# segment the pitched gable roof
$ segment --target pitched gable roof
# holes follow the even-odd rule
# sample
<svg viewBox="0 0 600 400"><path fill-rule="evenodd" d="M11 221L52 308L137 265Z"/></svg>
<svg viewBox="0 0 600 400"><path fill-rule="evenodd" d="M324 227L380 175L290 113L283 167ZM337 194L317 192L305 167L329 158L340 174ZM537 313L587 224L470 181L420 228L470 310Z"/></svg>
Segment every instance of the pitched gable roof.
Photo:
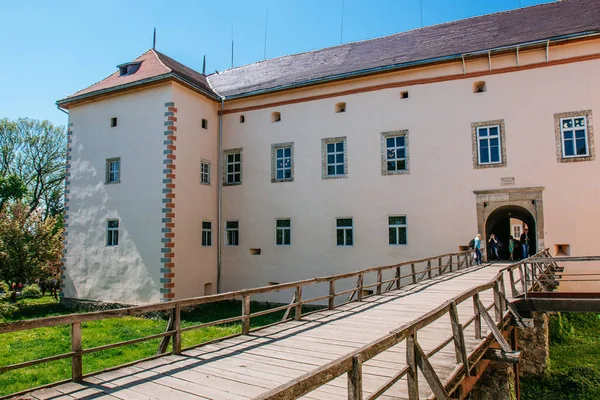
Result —
<svg viewBox="0 0 600 400"><path fill-rule="evenodd" d="M215 96L209 85L205 76L161 53L151 48L132 62L141 62L140 68L133 74L121 76L118 70L106 78L57 102L59 105L67 103L101 92L120 89L150 82L174 77L182 80L200 89L208 94Z"/></svg>
<svg viewBox="0 0 600 400"><path fill-rule="evenodd" d="M462 54L583 33L600 31L600 0L564 0L556 3L551 3L471 18L418 29L375 39L352 43L268 60L231 69L207 76L212 88L221 95L228 97L289 87L301 83L309 83L329 78L342 78L360 71L373 72L390 67L400 67L430 60L458 57Z"/></svg>

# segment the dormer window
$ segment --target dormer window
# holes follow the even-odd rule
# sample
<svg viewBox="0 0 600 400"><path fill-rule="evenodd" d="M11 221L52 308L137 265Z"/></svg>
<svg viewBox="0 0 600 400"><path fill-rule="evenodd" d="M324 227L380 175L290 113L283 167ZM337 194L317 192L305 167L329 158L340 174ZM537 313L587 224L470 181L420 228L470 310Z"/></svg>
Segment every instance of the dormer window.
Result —
<svg viewBox="0 0 600 400"><path fill-rule="evenodd" d="M131 75L138 71L139 68L141 64L141 62L134 62L130 63L122 64L116 67L120 68L119 69L120 76L124 76Z"/></svg>

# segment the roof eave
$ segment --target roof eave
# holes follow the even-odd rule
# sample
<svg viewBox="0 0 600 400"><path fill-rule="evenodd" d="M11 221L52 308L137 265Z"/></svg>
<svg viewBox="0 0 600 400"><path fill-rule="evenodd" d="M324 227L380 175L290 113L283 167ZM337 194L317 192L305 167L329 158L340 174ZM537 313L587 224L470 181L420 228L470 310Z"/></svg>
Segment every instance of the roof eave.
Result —
<svg viewBox="0 0 600 400"><path fill-rule="evenodd" d="M553 42L584 38L591 36L599 36L600 32L596 31L588 31L580 33L565 35L516 44L464 53L462 53L410 62L401 63L366 69L345 73L316 78L294 83L270 88L251 91L228 96L225 94L225 100L232 100L255 96L326 83L360 77L403 69L457 60L461 60L463 57L481 55L490 52L504 51L517 48L539 45L549 42Z"/></svg>
<svg viewBox="0 0 600 400"><path fill-rule="evenodd" d="M111 94L111 93L141 87L146 85L160 82L169 79L173 79L193 88L208 97L215 100L222 100L216 94L208 91L204 88L191 82L175 73L170 72L170 73L160 75L129 83L95 91L87 93L77 96L69 97L56 101L56 105L60 108L68 108L68 105L76 103L100 96Z"/></svg>

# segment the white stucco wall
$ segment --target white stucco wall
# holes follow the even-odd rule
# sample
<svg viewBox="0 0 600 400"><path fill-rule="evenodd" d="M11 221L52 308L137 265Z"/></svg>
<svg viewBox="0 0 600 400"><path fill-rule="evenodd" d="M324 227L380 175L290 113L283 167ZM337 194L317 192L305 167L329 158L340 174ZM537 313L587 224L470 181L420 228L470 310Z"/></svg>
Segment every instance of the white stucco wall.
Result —
<svg viewBox="0 0 600 400"><path fill-rule="evenodd" d="M116 96L70 108L70 121L73 125L68 222L68 238L64 287L64 297L69 298L86 299L130 303L143 303L160 301L161 189L162 177L164 104L171 100L171 85L164 85ZM121 157L121 184L105 184L106 158ZM106 229L107 219L119 219L119 246L106 247ZM110 128L110 117L118 117L118 127Z"/></svg>
<svg viewBox="0 0 600 400"><path fill-rule="evenodd" d="M218 226L217 215L218 151L218 123L217 108L220 104L177 84L173 84L173 101L177 109L177 136L175 194L175 266L174 291L176 299L217 293L217 232ZM202 221L212 221L212 247L202 247ZM208 160L211 165L210 177L211 185L200 184L200 160ZM207 130L201 127L202 119L206 119L208 123ZM205 288L208 283L213 293L205 293Z"/></svg>
<svg viewBox="0 0 600 400"><path fill-rule="evenodd" d="M545 245L551 248L553 243L571 243L571 255L596 253L600 211L593 203L600 193L598 161L557 163L553 113L586 110L600 114L600 78L597 73L600 61L594 60L481 77L423 84L369 92L229 114L224 117L224 149L243 147L243 185L224 188L223 220L240 220L240 246L223 248L223 290L233 290L344 272L457 250L458 244L466 245L477 229L475 190L501 189L501 177L515 177L515 187L544 186ZM504 168L474 169L472 159L471 122L504 119L507 164ZM381 176L380 132L409 129L410 175ZM321 180L321 138L347 136L348 178ZM295 160L294 182L271 183L270 145L284 142L294 142ZM408 246L388 246L388 215L408 215ZM353 217L355 244L351 247L337 247L335 239L335 217ZM292 219L292 246L275 247L275 218ZM600 44L596 41L551 50L555 58L600 52ZM312 93L306 90L270 96L262 102L283 101ZM493 60L494 65L506 67L516 66L515 54ZM406 80L402 72L372 79L378 83ZM544 61L545 53L542 49L523 58L520 63ZM226 109L258 105L262 98L226 104ZM473 94L473 82L486 80L487 93ZM334 114L334 105L340 101L347 102L347 113ZM331 90L351 89L356 82L330 85ZM485 71L488 62L473 62L467 68ZM282 122L271 123L271 114L275 111L281 112ZM288 295L273 294L268 300L289 301ZM462 72L462 65L447 66L449 73ZM261 248L261 255L249 255L250 248ZM402 90L409 90L409 99L399 98ZM240 125L239 114L244 114L246 123Z"/></svg>

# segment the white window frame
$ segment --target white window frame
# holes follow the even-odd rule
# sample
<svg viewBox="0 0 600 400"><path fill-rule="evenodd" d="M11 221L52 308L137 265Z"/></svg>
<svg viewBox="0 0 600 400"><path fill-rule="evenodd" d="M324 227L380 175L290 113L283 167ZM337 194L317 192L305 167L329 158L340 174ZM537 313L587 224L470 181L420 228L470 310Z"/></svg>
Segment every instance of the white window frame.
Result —
<svg viewBox="0 0 600 400"><path fill-rule="evenodd" d="M388 215L388 244L391 246L406 246L408 243L407 215ZM396 235L397 243L390 243L390 238L389 233L392 228L396 231ZM390 222L390 218L396 218L398 217L404 217L405 220L405 224L398 223L394 223L394 224ZM399 233L402 228L405 230L406 243L400 243L400 235Z"/></svg>
<svg viewBox="0 0 600 400"><path fill-rule="evenodd" d="M201 161L200 170L200 183L204 185L210 185L211 183L210 175L211 169L211 164L209 161L203 160ZM206 170L205 172L205 168L206 166Z"/></svg>
<svg viewBox="0 0 600 400"><path fill-rule="evenodd" d="M105 184L115 184L120 183L121 171L121 165L120 161L121 161L120 157L115 157L117 158L112 158L106 159L106 177ZM117 168L113 169L113 167L115 164ZM113 179L110 178L112 173Z"/></svg>
<svg viewBox="0 0 600 400"><path fill-rule="evenodd" d="M119 226L120 224L118 219L108 219L106 226L106 239L105 243L106 247L117 247L119 244ZM110 226L111 222L116 222L118 226L114 227Z"/></svg>
<svg viewBox="0 0 600 400"><path fill-rule="evenodd" d="M347 175L346 164L345 160L346 156L346 140L340 140L325 144L325 173L327 177L342 177ZM337 173L337 167L341 165L344 170L341 174ZM332 154L328 150L328 145L334 145L334 150ZM328 159L330 154L334 156L334 162L330 163ZM341 143L342 145L342 150L338 152L337 145ZM332 174L329 173L329 167L334 167L334 173ZM342 155L342 161L340 162L337 161L338 155Z"/></svg>
<svg viewBox="0 0 600 400"><path fill-rule="evenodd" d="M291 246L291 218L278 218L276 219L275 230L275 242L276 246ZM277 225L279 221L287 221L289 222L289 226L285 227L281 227ZM285 243L285 233L289 231L289 243ZM279 234L281 232L282 243L278 243L278 240Z"/></svg>
<svg viewBox="0 0 600 400"><path fill-rule="evenodd" d="M212 245L212 221L202 221L202 247L211 247ZM205 228L204 224L210 224L210 228Z"/></svg>
<svg viewBox="0 0 600 400"><path fill-rule="evenodd" d="M293 159L293 148L290 144L290 146L278 147L274 149L275 153L275 180L280 181L289 181L293 179L293 171L292 167ZM278 172L282 170L282 178L278 178ZM285 152L287 150L289 150L290 155L286 157ZM284 176L286 171L289 171L289 177ZM282 162L282 167L278 166L280 159ZM280 158L279 154L280 150L282 154ZM288 162L286 167L286 161Z"/></svg>
<svg viewBox="0 0 600 400"><path fill-rule="evenodd" d="M242 183L243 156L241 147L237 149L230 149L224 151L224 166L223 177L224 181L222 185L227 186L241 185ZM229 166L233 164L233 172L229 172ZM236 165L240 165L238 171L234 170ZM229 180L230 176L233 176L234 181L230 182ZM239 161L235 161L235 157L237 154L239 157ZM233 161L229 161L229 156L233 156ZM239 175L239 180L235 180L235 175Z"/></svg>
<svg viewBox="0 0 600 400"><path fill-rule="evenodd" d="M336 236L335 234L336 242L337 247L350 247L354 246L355 241L354 236L354 232L353 217L337 217L336 220ZM338 220L351 220L351 226L338 226ZM338 231L343 230L343 244L338 244ZM351 231L351 239L352 243L348 245L348 238L347 231Z"/></svg>
<svg viewBox="0 0 600 400"><path fill-rule="evenodd" d="M522 226L520 225L513 225L512 227L513 231L512 234L513 238L519 240L522 233ZM517 232L518 230L518 234Z"/></svg>
<svg viewBox="0 0 600 400"><path fill-rule="evenodd" d="M225 226L226 246L239 246L240 239L239 230L239 221L237 220L228 220L230 221L225 221ZM229 234L234 232L238 233L237 234L236 236L237 242L234 244L231 243L232 241ZM228 224L234 222L238 225L234 228L230 228L229 229Z"/></svg>
<svg viewBox="0 0 600 400"><path fill-rule="evenodd" d="M501 126L497 124L494 125L480 126L476 128L478 163L480 165L494 165L503 163L502 154L502 135ZM498 140L498 147L499 161L491 161L491 152L490 139L497 138ZM481 141L485 139L488 143L488 156L490 161L486 162L482 162L481 157ZM496 128L498 133L492 137L490 134L490 129ZM485 129L488 133L488 136L482 137L480 135L480 131Z"/></svg>
<svg viewBox="0 0 600 400"><path fill-rule="evenodd" d="M388 172L394 173L403 172L408 169L407 162L407 145L406 140L407 140L405 135L397 135L395 136L391 136L384 138L385 142L386 170ZM396 162L396 168L391 171L388 167L388 162ZM401 137L404 141L404 146L397 146L396 139ZM394 147L388 147L387 142L388 139L394 139ZM404 161L404 169L398 169L398 161ZM390 150L394 150L394 158L392 159L389 158L388 153ZM404 150L404 157L398 157L398 150Z"/></svg>
<svg viewBox="0 0 600 400"><path fill-rule="evenodd" d="M560 118L561 145L562 149L562 157L566 159L572 158L583 157L590 157L590 152L588 140L587 115L584 115L579 116ZM576 154L576 130L582 130L580 129L576 129L575 124L575 120L582 118L584 122L583 126L586 151L586 154ZM572 143L573 148L575 155L566 155L565 149L566 145L564 135L565 131L573 131L573 139L570 139ZM573 123L573 128L563 128L563 122L570 119Z"/></svg>

